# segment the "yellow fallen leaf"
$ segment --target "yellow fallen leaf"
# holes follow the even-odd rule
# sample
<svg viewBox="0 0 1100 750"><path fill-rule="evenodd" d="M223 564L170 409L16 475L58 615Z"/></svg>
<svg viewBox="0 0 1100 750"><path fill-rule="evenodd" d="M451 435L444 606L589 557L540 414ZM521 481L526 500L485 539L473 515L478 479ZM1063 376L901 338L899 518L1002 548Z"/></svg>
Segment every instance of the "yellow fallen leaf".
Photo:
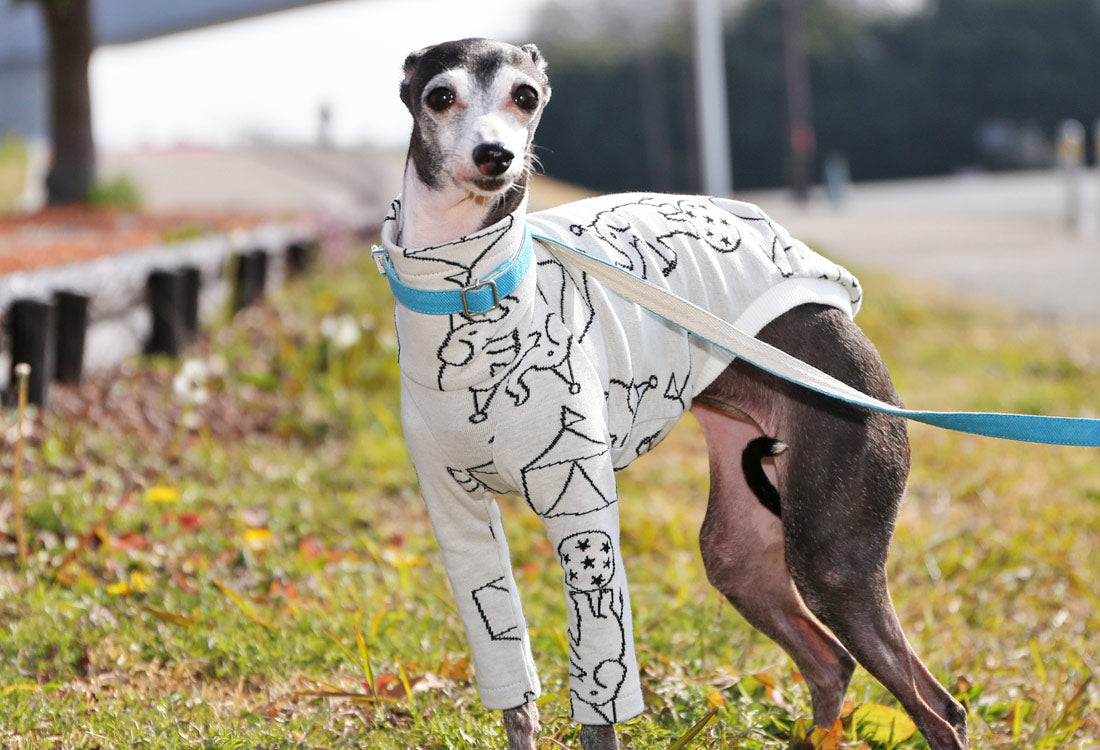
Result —
<svg viewBox="0 0 1100 750"><path fill-rule="evenodd" d="M132 571L130 575L129 584L129 588L131 592L140 593L147 592L152 588L154 581L152 577L140 571Z"/></svg>
<svg viewBox="0 0 1100 750"><path fill-rule="evenodd" d="M145 498L146 502L153 503L161 503L165 504L177 502L180 496L179 490L174 487L163 485L156 485L145 491Z"/></svg>
<svg viewBox="0 0 1100 750"><path fill-rule="evenodd" d="M270 529L259 527L247 528L242 533L242 537L245 544L248 548L254 551L260 551L271 547L275 539L275 535Z"/></svg>
<svg viewBox="0 0 1100 750"><path fill-rule="evenodd" d="M831 728L826 730L818 727L814 727L811 732L809 738L812 747L816 750L839 750L841 746L841 741L844 736L843 725L838 719Z"/></svg>
<svg viewBox="0 0 1100 750"><path fill-rule="evenodd" d="M117 581L106 586L106 590L108 594L119 596L127 594L130 592L130 585L128 581Z"/></svg>
<svg viewBox="0 0 1100 750"><path fill-rule="evenodd" d="M107 593L118 596L127 595L133 593L143 593L148 591L152 588L154 581L152 577L140 571L135 570L131 572L128 579L115 582L107 585L106 589Z"/></svg>
<svg viewBox="0 0 1100 750"><path fill-rule="evenodd" d="M174 623L178 625L193 626L197 624L197 619L146 604L142 604L142 608L163 620Z"/></svg>
<svg viewBox="0 0 1100 750"><path fill-rule="evenodd" d="M864 703L855 708L851 716L851 726L857 738L889 745L895 745L911 737L917 730L916 726L906 713L898 709L875 703Z"/></svg>

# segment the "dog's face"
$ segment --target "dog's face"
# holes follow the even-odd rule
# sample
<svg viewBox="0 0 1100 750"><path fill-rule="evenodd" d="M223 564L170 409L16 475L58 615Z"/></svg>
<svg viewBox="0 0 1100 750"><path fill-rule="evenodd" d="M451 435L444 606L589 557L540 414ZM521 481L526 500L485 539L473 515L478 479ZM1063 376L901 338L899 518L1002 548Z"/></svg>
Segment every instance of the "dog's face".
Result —
<svg viewBox="0 0 1100 750"><path fill-rule="evenodd" d="M405 61L400 96L415 120L409 152L421 182L433 189L461 188L465 193L487 198L501 194L525 177L530 167L530 147L539 118L550 95L545 63L534 44L521 47L484 39L469 39L432 46L410 54Z"/></svg>

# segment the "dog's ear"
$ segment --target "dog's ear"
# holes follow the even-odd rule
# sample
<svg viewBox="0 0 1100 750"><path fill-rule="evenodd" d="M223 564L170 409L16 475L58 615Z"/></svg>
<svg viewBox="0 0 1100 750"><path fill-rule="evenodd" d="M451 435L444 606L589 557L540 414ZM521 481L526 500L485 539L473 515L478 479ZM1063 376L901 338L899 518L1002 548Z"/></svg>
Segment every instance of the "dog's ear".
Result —
<svg viewBox="0 0 1100 750"><path fill-rule="evenodd" d="M532 43L521 45L522 50L529 55L539 72L545 75L547 64L540 51L536 45Z"/></svg>
<svg viewBox="0 0 1100 750"><path fill-rule="evenodd" d="M407 56L403 64L403 69L404 77L400 87L399 95L402 102L411 110L412 106L410 92L411 82L416 68L421 58L428 48L422 48L422 49L412 52Z"/></svg>
<svg viewBox="0 0 1100 750"><path fill-rule="evenodd" d="M529 56L534 64L539 74L540 82L544 89L544 100L548 99L550 94L549 79L546 72L547 68L547 63L541 52L536 45L532 43L521 45L521 50Z"/></svg>

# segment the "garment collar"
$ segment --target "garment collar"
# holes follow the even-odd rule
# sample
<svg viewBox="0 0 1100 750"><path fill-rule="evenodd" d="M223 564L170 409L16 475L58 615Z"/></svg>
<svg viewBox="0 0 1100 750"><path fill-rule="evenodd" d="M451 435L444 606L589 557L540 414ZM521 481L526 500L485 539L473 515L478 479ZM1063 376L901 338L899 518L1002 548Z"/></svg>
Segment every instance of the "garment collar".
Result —
<svg viewBox="0 0 1100 750"><path fill-rule="evenodd" d="M416 312L439 315L458 314L475 315L489 312L519 285L531 266L533 255L531 236L525 224L527 200L526 195L516 211L489 227L447 243L420 248L406 248L399 245L402 199L400 195L393 203L382 228L381 247L374 248L373 255L380 272L385 275L398 302Z"/></svg>

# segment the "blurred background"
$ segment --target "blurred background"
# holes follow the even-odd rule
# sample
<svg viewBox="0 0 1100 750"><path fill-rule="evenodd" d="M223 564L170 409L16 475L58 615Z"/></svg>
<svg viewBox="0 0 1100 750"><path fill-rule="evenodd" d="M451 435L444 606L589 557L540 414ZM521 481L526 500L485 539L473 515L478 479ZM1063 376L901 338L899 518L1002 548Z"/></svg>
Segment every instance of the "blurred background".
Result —
<svg viewBox="0 0 1100 750"><path fill-rule="evenodd" d="M403 55L420 46L469 34L539 43L550 61L556 97L539 132L540 156L548 174L595 189L702 190L691 0L659 0L642 4L625 0L197 0L186 4L137 0L87 0L93 47L88 71L93 139L101 153L202 146L220 148L278 143L401 149L410 123L395 94ZM1057 127L1067 118L1091 125L1100 115L1100 1L1082 0L725 0L707 23L720 23L733 183L744 190L785 185L792 179L792 115L808 120L795 135L796 157L809 159L808 180L819 182L826 164L845 164L854 180L913 177L962 171L1044 168L1055 164ZM0 132L39 147L50 139L48 32L40 6L57 0L0 0ZM792 86L805 88L803 102L791 102Z"/></svg>
<svg viewBox="0 0 1100 750"><path fill-rule="evenodd" d="M477 35L539 44L548 60L555 95L537 135L538 155L547 176L589 190L735 191L766 204L806 209L785 222L853 255L881 257L881 245L861 251L861 206L918 207L922 223L937 211L996 212L1022 217L1043 237L1071 238L1071 276L1096 279L1095 253L1082 247L1100 227L1100 186L1092 184L1100 122L1100 0L523 0L192 0L186 3L143 0L0 0L0 209L29 211L46 203L81 202L96 183L122 186L149 208L182 206L321 208L368 222L376 220L399 187L410 119L396 96L401 64L408 51L447 39ZM811 209L820 204L848 218L846 235ZM931 243L914 224L899 242Z"/></svg>

